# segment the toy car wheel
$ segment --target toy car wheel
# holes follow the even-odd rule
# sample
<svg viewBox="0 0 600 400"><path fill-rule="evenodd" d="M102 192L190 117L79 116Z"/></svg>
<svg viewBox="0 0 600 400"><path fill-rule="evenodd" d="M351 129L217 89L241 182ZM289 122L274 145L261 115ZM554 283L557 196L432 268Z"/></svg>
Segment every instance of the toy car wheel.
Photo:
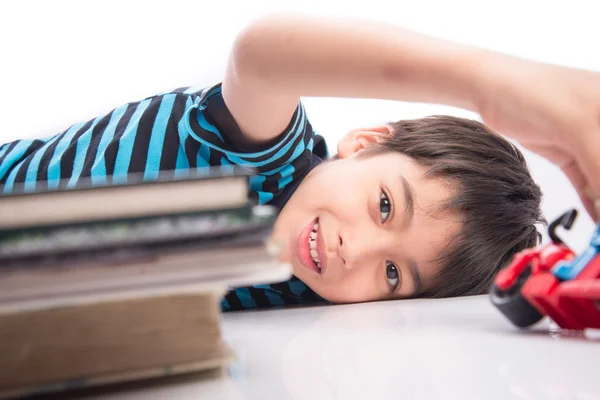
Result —
<svg viewBox="0 0 600 400"><path fill-rule="evenodd" d="M529 267L519 276L514 285L507 290L503 290L499 288L494 284L491 291L491 301L516 327L524 328L532 325L543 319L543 314L533 307L521 293L521 289L525 283L531 272L531 268Z"/></svg>

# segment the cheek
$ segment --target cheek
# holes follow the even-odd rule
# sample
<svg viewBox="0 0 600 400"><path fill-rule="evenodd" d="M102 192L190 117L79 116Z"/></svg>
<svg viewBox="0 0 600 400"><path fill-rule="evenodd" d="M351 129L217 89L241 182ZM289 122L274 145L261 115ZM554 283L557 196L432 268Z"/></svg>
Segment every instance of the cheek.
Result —
<svg viewBox="0 0 600 400"><path fill-rule="evenodd" d="M372 267L369 267L347 273L342 277L332 282L324 282L315 280L313 290L325 299L335 303L352 303L379 300L383 297L381 283L377 280Z"/></svg>
<svg viewBox="0 0 600 400"><path fill-rule="evenodd" d="M310 207L324 209L335 214L345 215L350 213L354 213L358 210L363 209L366 211L369 190L368 184L357 172L354 166L339 163L340 165L332 166L328 166L321 171L317 171L313 176L309 176L301 186L298 195L303 198L303 203ZM347 170L343 169L348 166Z"/></svg>

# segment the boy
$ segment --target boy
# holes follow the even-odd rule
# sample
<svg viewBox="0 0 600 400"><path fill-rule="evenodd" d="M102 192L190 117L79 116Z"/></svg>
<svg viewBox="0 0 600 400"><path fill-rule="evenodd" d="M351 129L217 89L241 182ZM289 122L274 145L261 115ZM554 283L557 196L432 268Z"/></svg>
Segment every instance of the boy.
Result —
<svg viewBox="0 0 600 400"><path fill-rule="evenodd" d="M434 117L351 131L337 146L337 160L323 162L327 152L322 139L314 134L299 100L301 96L362 97L443 103L480 112L484 118L556 162L552 140L536 140L534 133L549 126L535 96L521 88L522 80L544 73L551 77L553 68L437 41L392 27L358 21L332 21L286 16L273 16L257 21L240 34L232 50L223 84L206 89L184 88L119 107L107 115L74 126L50 139L17 141L0 147L0 181L6 194L16 182L24 182L28 191L44 185L55 188L60 178L74 185L80 177L91 176L93 183L104 184L112 174L115 182L124 179L127 173L142 172L150 180L161 170L183 170L211 165L239 164L257 168L258 174L249 180L257 202L273 204L281 209L272 234L287 246L280 258L292 264L294 277L290 282L237 289L228 294L221 305L228 310L319 301L354 302L413 297L443 297L486 293L494 275L517 251L535 245L540 237L534 225L540 221L540 190L530 177L522 154L513 146L479 122L449 117ZM564 156L565 168L577 165L567 149L556 157Z"/></svg>

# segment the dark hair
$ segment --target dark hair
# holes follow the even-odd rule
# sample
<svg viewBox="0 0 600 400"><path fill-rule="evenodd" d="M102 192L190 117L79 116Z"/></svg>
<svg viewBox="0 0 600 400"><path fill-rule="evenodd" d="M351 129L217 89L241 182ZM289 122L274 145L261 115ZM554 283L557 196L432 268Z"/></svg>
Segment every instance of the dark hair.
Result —
<svg viewBox="0 0 600 400"><path fill-rule="evenodd" d="M364 155L380 153L384 151L398 152L410 157L423 166L428 168L426 176L446 179L456 187L455 194L443 207L441 211L459 212L463 226L458 235L451 239L437 261L441 267L435 277L433 286L416 295L420 297L447 297L482 294L487 293L497 272L509 263L514 254L520 250L537 245L541 237L534 224L545 223L540 211L541 191L530 175L524 156L515 146L483 124L477 121L449 116L433 116L421 119L400 121L389 124L395 133L367 150Z"/></svg>

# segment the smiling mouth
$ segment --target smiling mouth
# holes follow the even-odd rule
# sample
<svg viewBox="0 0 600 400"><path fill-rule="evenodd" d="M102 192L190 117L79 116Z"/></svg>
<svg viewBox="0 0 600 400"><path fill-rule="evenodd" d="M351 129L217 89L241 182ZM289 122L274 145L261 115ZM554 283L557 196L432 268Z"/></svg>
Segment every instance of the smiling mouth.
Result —
<svg viewBox="0 0 600 400"><path fill-rule="evenodd" d="M312 261L317 268L319 273L321 273L321 269L320 260L317 248L318 230L319 226L318 219L317 217L313 226L307 241L307 244L311 261Z"/></svg>

